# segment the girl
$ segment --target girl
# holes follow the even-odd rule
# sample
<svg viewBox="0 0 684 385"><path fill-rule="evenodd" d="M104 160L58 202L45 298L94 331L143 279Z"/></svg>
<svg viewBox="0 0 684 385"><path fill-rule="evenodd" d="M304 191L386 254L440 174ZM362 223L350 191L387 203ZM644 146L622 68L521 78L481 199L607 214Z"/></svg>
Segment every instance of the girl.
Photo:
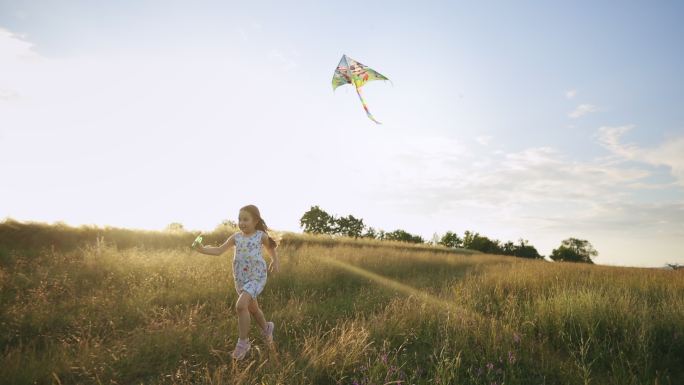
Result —
<svg viewBox="0 0 684 385"><path fill-rule="evenodd" d="M269 344L273 342L274 323L266 321L257 301L257 296L263 291L267 277L266 262L262 255L262 245L266 246L272 260L268 270L272 272L279 272L279 260L276 250L277 244L267 233L267 227L257 207L253 205L248 205L241 208L239 212L239 227L241 231L233 234L220 246L216 247L197 245L196 250L202 254L219 255L234 245L233 270L235 288L239 296L236 305L238 320L239 338L232 356L238 360L243 358L251 346L248 337L251 319L250 313L255 317L264 337Z"/></svg>

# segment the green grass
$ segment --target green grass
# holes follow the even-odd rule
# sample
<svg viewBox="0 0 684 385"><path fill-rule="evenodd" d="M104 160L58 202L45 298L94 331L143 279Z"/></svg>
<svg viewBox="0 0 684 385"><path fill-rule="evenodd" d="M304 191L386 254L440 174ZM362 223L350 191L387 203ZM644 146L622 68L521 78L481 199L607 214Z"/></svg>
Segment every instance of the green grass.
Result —
<svg viewBox="0 0 684 385"><path fill-rule="evenodd" d="M87 232L63 226L42 226L40 234L27 234L34 229L13 223L12 233L0 226L0 383L205 384L385 384L389 382L415 384L684 384L684 274L679 271L582 265L525 260L512 257L461 253L440 248L365 240L344 240L284 234L281 246L281 273L271 275L259 301L266 317L276 323L275 350L265 347L255 326L252 330L253 349L245 360L235 363L229 357L237 339L236 298L230 263L231 252L218 257L201 255L179 245L193 234L149 234L91 229ZM60 232L65 232L65 241L56 245ZM104 235L104 242L93 240Z"/></svg>

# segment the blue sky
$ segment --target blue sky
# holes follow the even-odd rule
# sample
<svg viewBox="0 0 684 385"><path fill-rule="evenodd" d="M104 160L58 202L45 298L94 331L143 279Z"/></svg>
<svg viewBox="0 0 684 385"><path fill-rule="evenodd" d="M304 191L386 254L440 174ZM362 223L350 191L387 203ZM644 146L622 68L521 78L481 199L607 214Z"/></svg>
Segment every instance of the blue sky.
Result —
<svg viewBox="0 0 684 385"><path fill-rule="evenodd" d="M0 172L7 183L0 185L0 215L26 220L158 228L176 220L193 229L209 229L247 203L257 203L271 227L298 232L298 218L313 204L334 214L362 216L367 224L389 230L401 228L430 238L434 232L474 230L501 240L527 239L546 255L566 237L588 238L600 253L596 263L657 267L666 262L684 263L684 76L683 28L684 5L676 2L575 2L559 5L542 2L423 2L418 6L395 2L172 2L0 1ZM372 82L364 87L364 96L381 127L367 119L353 90L345 86L332 93L330 82L334 68L343 53L385 74L394 83Z"/></svg>

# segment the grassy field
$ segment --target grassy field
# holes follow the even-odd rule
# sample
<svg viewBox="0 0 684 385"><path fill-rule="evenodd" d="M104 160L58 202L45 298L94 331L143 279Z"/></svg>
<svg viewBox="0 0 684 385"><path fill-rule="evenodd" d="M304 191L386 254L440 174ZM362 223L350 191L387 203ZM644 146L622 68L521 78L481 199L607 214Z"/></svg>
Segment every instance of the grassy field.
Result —
<svg viewBox="0 0 684 385"><path fill-rule="evenodd" d="M218 257L197 254L188 247L192 234L145 233L112 229L75 229L64 226L26 226L8 222L0 225L0 381L4 384L139 384L499 384L684 384L684 273L676 271L553 263L386 242L343 240L285 234L280 249L281 273L271 275L259 301L267 319L275 321L275 346L270 350L263 342L254 323L251 333L253 348L245 360L235 363L229 357L237 339L236 294L232 281L231 252ZM224 234L215 234L208 239L219 242Z"/></svg>

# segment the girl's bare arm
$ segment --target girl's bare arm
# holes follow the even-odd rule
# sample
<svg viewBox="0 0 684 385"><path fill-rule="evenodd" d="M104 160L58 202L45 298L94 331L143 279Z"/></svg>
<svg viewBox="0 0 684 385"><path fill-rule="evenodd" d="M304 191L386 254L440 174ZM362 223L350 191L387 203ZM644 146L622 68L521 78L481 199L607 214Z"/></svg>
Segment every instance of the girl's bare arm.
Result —
<svg viewBox="0 0 684 385"><path fill-rule="evenodd" d="M271 256L273 263L277 266L276 268L276 272L279 268L279 258L277 253L277 249L275 247L271 247L270 244L269 240L268 235L264 233L262 237L262 243L265 247Z"/></svg>
<svg viewBox="0 0 684 385"><path fill-rule="evenodd" d="M211 246L197 246L196 249L199 253L210 255L220 255L231 247L235 245L234 236L236 234L232 234L223 244L217 247Z"/></svg>
<svg viewBox="0 0 684 385"><path fill-rule="evenodd" d="M267 246L266 247L266 248L269 253L274 261L278 262L279 260L279 258L277 254L277 250L278 249Z"/></svg>

